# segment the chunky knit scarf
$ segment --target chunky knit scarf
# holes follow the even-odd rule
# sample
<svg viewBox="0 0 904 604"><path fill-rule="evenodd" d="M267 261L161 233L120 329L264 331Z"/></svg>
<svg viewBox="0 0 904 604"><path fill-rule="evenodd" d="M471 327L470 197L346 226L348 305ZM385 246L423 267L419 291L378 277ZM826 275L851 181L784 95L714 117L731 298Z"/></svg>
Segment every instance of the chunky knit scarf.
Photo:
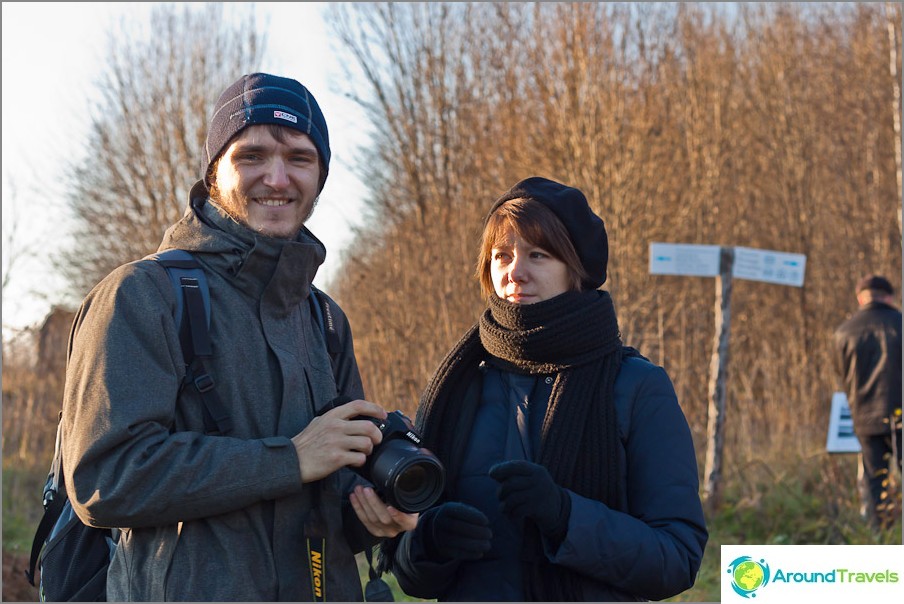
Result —
<svg viewBox="0 0 904 604"><path fill-rule="evenodd" d="M622 348L613 304L608 292L594 290L582 292L569 292L532 305L515 305L493 295L484 314L447 355L431 379L419 405L416 423L426 445L442 460L447 469L447 487L454 487L480 399L479 362L491 355L524 372L534 374L557 374L541 430L538 462L548 468L556 483L581 495L618 508L618 437L613 396L615 379L620 368ZM537 601L581 600L580 577L562 567L554 567L545 558L537 529L529 523L525 530L523 549L525 597Z"/></svg>

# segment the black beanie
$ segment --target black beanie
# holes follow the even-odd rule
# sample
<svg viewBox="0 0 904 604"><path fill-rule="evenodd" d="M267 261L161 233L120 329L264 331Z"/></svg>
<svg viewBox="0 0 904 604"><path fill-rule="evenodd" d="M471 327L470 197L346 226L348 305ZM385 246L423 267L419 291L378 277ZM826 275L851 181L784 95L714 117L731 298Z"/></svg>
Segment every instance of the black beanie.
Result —
<svg viewBox="0 0 904 604"><path fill-rule="evenodd" d="M519 198L536 200L554 212L566 228L580 260L590 280L584 284L598 289L606 280L606 275L608 256L608 239L603 220L592 211L583 193L579 190L542 177L532 177L521 181L495 201L489 212L488 217L506 201Z"/></svg>
<svg viewBox="0 0 904 604"><path fill-rule="evenodd" d="M226 148L232 138L246 127L258 124L275 124L293 128L309 136L317 149L325 172L321 179L321 189L329 170L330 152L327 126L323 115L313 95L296 80L263 73L253 73L241 77L224 91L219 98L210 121L205 149L205 162L202 166L205 186L210 187L209 173L212 165Z"/></svg>

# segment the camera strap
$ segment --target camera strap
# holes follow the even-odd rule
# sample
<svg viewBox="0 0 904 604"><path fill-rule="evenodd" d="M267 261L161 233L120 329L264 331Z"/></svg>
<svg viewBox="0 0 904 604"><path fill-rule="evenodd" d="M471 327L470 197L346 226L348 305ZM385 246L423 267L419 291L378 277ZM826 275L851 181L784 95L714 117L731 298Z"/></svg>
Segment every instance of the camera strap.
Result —
<svg viewBox="0 0 904 604"><path fill-rule="evenodd" d="M326 570L325 565L325 537L315 537L310 535L306 537L307 552L309 560L313 601L318 602L326 601L325 595L326 587L325 574Z"/></svg>
<svg viewBox="0 0 904 604"><path fill-rule="evenodd" d="M312 593L312 601L317 602L326 601L326 558L325 554L326 544L326 528L320 507L322 503L321 490L321 484L317 482L312 484L311 509L307 515L304 525L305 541L307 553Z"/></svg>
<svg viewBox="0 0 904 604"><path fill-rule="evenodd" d="M394 599L391 589L375 570L373 564L372 555L372 551L370 547L365 547L364 551L368 566L369 580L366 585L364 594L366 602L392 602Z"/></svg>

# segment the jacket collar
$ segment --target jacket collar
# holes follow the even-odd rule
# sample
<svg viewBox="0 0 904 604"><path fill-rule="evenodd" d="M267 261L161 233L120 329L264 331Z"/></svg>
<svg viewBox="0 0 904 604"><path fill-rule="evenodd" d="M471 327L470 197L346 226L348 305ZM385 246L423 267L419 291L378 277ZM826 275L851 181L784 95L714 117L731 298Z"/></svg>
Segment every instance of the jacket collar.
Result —
<svg viewBox="0 0 904 604"><path fill-rule="evenodd" d="M873 300L864 305L860 307L860 310L883 309L887 309L898 310L896 307L890 304L876 300Z"/></svg>
<svg viewBox="0 0 904 604"><path fill-rule="evenodd" d="M311 284L326 255L325 245L304 226L293 240L275 238L262 235L235 221L208 198L203 182L199 181L191 190L189 204L183 217L168 229L158 250L177 248L193 252L205 266L220 274L239 290L261 301L278 315L287 314L309 295Z"/></svg>

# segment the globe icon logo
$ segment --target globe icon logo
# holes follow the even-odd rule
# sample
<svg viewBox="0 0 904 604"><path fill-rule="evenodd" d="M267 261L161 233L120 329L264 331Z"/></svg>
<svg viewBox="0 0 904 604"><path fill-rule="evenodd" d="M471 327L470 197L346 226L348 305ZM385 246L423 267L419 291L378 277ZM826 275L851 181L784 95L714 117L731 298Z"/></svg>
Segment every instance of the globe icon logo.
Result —
<svg viewBox="0 0 904 604"><path fill-rule="evenodd" d="M727 572L732 578L732 588L739 595L746 598L752 598L756 597L756 591L768 584L770 577L770 570L768 564L763 560L756 561L748 556L741 556L730 563Z"/></svg>

